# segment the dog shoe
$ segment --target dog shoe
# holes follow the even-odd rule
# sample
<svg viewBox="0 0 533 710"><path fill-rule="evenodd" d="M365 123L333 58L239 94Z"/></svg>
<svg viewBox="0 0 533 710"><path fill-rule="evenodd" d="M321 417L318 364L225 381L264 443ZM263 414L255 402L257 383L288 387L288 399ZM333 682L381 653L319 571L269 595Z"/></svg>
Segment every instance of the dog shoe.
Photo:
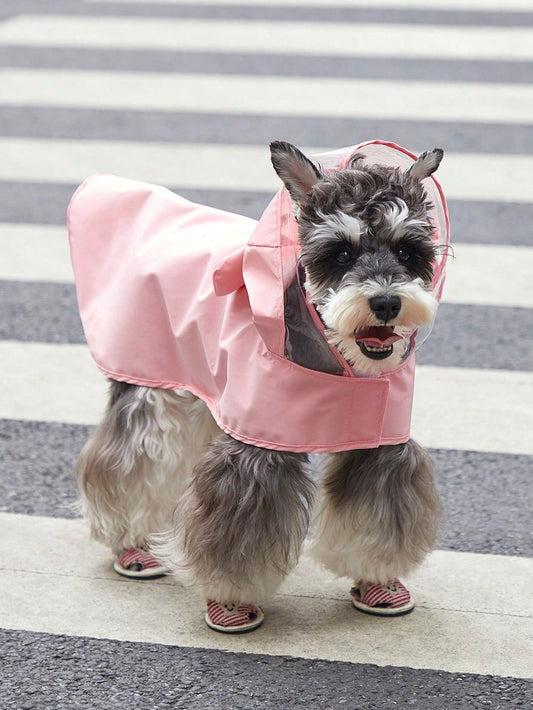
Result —
<svg viewBox="0 0 533 710"><path fill-rule="evenodd" d="M357 609L366 613L382 616L396 616L406 614L412 611L414 607L414 603L411 599L410 593L400 581L396 579L386 584L370 583L357 583L350 591L353 606Z"/></svg>
<svg viewBox="0 0 533 710"><path fill-rule="evenodd" d="M168 574L168 570L154 557L143 548L139 549L132 548L124 550L118 559L114 563L114 570L121 575L131 578L148 579L159 577Z"/></svg>
<svg viewBox="0 0 533 710"><path fill-rule="evenodd" d="M261 609L254 605L246 605L220 604L213 600L208 600L205 620L208 626L217 631L225 633L238 633L247 632L257 628L263 623L264 615Z"/></svg>

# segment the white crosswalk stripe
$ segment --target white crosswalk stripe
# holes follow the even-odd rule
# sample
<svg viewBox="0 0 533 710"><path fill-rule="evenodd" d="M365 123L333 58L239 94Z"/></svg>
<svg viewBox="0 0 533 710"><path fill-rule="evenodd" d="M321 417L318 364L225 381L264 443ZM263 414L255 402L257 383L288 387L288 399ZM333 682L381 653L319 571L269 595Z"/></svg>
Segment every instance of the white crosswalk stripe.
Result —
<svg viewBox="0 0 533 710"><path fill-rule="evenodd" d="M497 67L509 62L521 72L533 60L533 6L531 0L386 0L337 0L333 5L323 0L92 0L66 10L64 3L53 0L46 12L30 1L25 12L0 19L0 111L28 110L28 122L16 130L0 127L0 275L10 319L32 322L32 293L73 289L65 226L11 221L2 216L7 185L15 186L22 201L24 186L72 187L93 172L108 172L187 190L254 193L275 192L280 184L271 167L267 145L257 145L236 127L231 140L217 138L217 120L231 124L244 116L268 127L271 117L402 121L433 130L440 140L467 126L498 127L502 134L466 151L448 148L438 175L448 199L471 211L496 203L510 210L514 204L527 211L532 204L533 150L506 152L506 137L516 129L526 136L533 123L533 91L522 75L512 82L498 81ZM0 630L62 636L228 651L245 659L252 653L387 667L427 669L449 673L504 676L509 684L531 677L531 551L527 544L529 530L506 547L506 525L515 511L497 480L489 481L476 469L480 497L501 498L502 516L479 520L484 555L469 538L435 551L409 582L418 604L417 612L392 624L354 613L348 602L349 580L334 580L305 557L277 595L266 606L267 622L259 633L229 639L202 626L203 603L192 589L168 578L138 585L114 575L106 548L88 540L86 525L61 506L55 518L35 515L29 504L22 515L17 492L23 476L52 477L60 500L70 502L62 477L42 469L40 458L54 457L54 448L18 454L6 433L6 472L0 472L0 535L6 543L0 570ZM488 313L484 349L464 325L458 328L455 342L442 344L450 352L465 346L473 352L467 368L434 363L418 366L412 435L445 458L493 457L517 471L533 461L533 371L494 366L492 348L533 352L531 335L533 240L510 245L505 234L489 240L473 221L467 238L455 245L443 300L471 314ZM103 410L107 386L84 345L62 333L61 303L49 315L57 327L57 342L25 342L0 323L0 427L66 427L69 432L96 424ZM426 63L486 62L487 81L412 80L407 70L403 79L326 78L214 73L202 67L203 56L233 55L257 64L263 55L282 56L287 63L303 57L419 60ZM155 133L150 141L85 137L80 117L90 110L95 125L109 110L141 117L151 112L188 115L205 130L194 143L178 135L169 143ZM145 58L143 71L118 70L110 57L91 70L69 68L68 57L110 50ZM464 470L442 472L451 515L466 515ZM70 134L46 138L39 133L39 116L47 108L70 115ZM196 70L157 71L154 55L195 57ZM320 13L333 7L373 14L370 20L321 19ZM490 310L509 321L519 318L515 339L491 330ZM66 56L64 69L47 68L44 58ZM310 153L336 147L334 134L329 145L298 145ZM510 18L519 12L532 19L514 27ZM516 492L520 505L527 506L528 488ZM176 707L201 708L201 698ZM415 153L432 146L408 145ZM153 5L153 17L139 14ZM353 136L356 140L394 136ZM33 59L20 59L29 48Z"/></svg>
<svg viewBox="0 0 533 710"><path fill-rule="evenodd" d="M353 79L227 76L222 83L218 76L204 75L111 72L54 70L5 69L0 71L0 100L7 105L39 105L106 109L216 112L243 115L267 115L420 120L509 123L525 123L533 121L533 87L511 84L460 82L397 81Z"/></svg>
<svg viewBox="0 0 533 710"><path fill-rule="evenodd" d="M391 56L457 59L531 60L533 56L533 29L516 27L457 27L361 23L356 26L344 23L328 23L327 28L321 22L272 22L181 19L177 20L145 18L81 18L57 15L53 16L23 16L5 22L0 29L0 41L10 44L46 46L139 49L155 48L159 50L285 53L290 55L347 56Z"/></svg>
<svg viewBox="0 0 533 710"><path fill-rule="evenodd" d="M87 0L87 2L105 4L109 3L142 4L212 5L239 6L277 6L281 7L286 4L285 0ZM376 4L379 8L420 9L443 9L442 0L380 0ZM446 8L460 10L502 10L501 0L446 0ZM531 11L531 0L507 0L504 8L506 12ZM368 0L335 0L335 8L347 8L368 7ZM294 7L304 6L309 7L325 7L325 0L290 0L290 5Z"/></svg>
<svg viewBox="0 0 533 710"><path fill-rule="evenodd" d="M286 4L286 0L87 0L87 2L105 4L109 3L142 4L212 5L239 6L277 6L282 7ZM380 0L376 4L379 8L418 9L443 9L442 0ZM446 8L457 10L502 10L501 0L446 0ZM531 0L507 0L504 7L505 12L524 11L531 11ZM335 8L347 8L368 7L368 0L335 0ZM322 7L326 5L325 0L290 0L290 5L294 7L304 6L309 7Z"/></svg>
<svg viewBox="0 0 533 710"><path fill-rule="evenodd" d="M195 592L170 579L163 579L139 589L114 575L99 544L87 544L85 527L78 521L0 514L0 532L12 542L0 571L4 600L0 613L0 625L9 628L24 627L35 631L188 646L201 646L248 653L285 654L342 661L353 661L353 611L345 605L346 585L342 580L335 580L307 559L302 560L297 571L288 578L268 610L275 620L270 635L232 638L198 627L198 619L193 615L175 616L176 596L185 607L196 607ZM530 670L525 629L533 631L533 620L524 613L523 598L527 595L533 564L531 559L438 551L434 553L412 579L412 587L424 603L417 613L405 618L401 629L392 630L389 644L380 644L381 631L370 617L357 618L358 663L389 664L475 673L490 673L528 678ZM311 640L304 627L285 634L291 613L299 613L303 598L305 602L305 618L310 622L319 611L339 616L339 623L334 635L327 626L319 627ZM491 574L514 580L504 605L486 586L484 580ZM408 646L401 643L402 636L423 637L436 615L439 619L440 631L430 645ZM435 592L433 577L444 573L457 575L445 604ZM27 622L27 604L38 604L43 613ZM84 558L73 558L70 551L74 545L84 549ZM22 563L16 552L23 544L28 551ZM317 585L313 588L306 587L304 581L312 577ZM94 602L88 609L86 601L89 596ZM154 618L153 607L162 612ZM110 617L106 611L111 608L116 610ZM88 578L87 569L93 570L93 576Z"/></svg>
<svg viewBox="0 0 533 710"><path fill-rule="evenodd" d="M199 143L191 144L125 141L120 142L92 140L85 141L2 138L0 142L0 180L10 180L62 184L80 183L90 174L106 172L145 181L185 188L247 190L252 184L258 190L275 192L279 187L279 180L272 169L267 146L242 146ZM463 154L448 154L439 171L439 180L449 199L493 201L529 202L531 198L530 177L533 173L533 157L524 155ZM310 153L320 153L325 146L302 147Z"/></svg>

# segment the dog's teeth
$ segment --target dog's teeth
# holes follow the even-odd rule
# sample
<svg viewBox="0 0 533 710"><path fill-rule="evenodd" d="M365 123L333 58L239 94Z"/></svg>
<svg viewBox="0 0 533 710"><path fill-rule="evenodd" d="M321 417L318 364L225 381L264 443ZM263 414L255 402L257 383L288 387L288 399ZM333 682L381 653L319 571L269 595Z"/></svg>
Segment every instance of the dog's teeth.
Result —
<svg viewBox="0 0 533 710"><path fill-rule="evenodd" d="M383 352L387 351L391 349L391 346L381 347L373 347L366 345L368 346L365 346L368 351L375 352Z"/></svg>

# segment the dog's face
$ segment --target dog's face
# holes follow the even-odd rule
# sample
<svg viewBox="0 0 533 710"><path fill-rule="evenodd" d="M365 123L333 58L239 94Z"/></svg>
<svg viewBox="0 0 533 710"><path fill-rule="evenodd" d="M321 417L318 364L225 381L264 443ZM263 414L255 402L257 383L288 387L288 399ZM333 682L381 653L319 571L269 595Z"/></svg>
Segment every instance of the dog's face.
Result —
<svg viewBox="0 0 533 710"><path fill-rule="evenodd" d="M433 228L428 217L429 202L421 181L437 169L443 154L439 148L422 154L408 171L382 166L366 166L356 154L346 169L324 174L295 147L288 143L276 142L271 144L272 163L290 193L298 222L302 264L306 272L306 287L310 298L326 327L329 339L356 370L368 373L377 373L392 369L400 364L408 349L412 332L433 319L438 302L428 289L432 278L434 257Z"/></svg>

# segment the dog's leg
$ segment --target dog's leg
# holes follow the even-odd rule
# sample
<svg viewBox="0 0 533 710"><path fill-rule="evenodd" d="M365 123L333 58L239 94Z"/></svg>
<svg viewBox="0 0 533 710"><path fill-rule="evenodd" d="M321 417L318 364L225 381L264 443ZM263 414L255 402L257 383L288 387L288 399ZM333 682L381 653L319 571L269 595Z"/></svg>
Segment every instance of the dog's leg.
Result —
<svg viewBox="0 0 533 710"><path fill-rule="evenodd" d="M184 563L190 570L208 600L215 600L221 604L257 604L273 594L285 576L295 565L308 528L311 501L315 486L306 473L306 455L268 450L242 443L224 434L213 441L197 465L182 501L176 512L174 536L155 548L156 553L170 566L179 567Z"/></svg>
<svg viewBox="0 0 533 710"><path fill-rule="evenodd" d="M312 553L325 566L339 576L348 576L356 582L384 585L416 568L434 547L441 517L441 504L434 485L431 459L424 449L411 440L405 444L333 454L328 459L321 489L317 527L312 546Z"/></svg>
<svg viewBox="0 0 533 710"><path fill-rule="evenodd" d="M125 549L144 547L149 535L165 531L171 527L173 512L194 465L207 441L219 432L204 404L190 394L142 387L111 381L108 405L104 418L81 452L76 472L82 507L93 537L105 543L118 555Z"/></svg>

